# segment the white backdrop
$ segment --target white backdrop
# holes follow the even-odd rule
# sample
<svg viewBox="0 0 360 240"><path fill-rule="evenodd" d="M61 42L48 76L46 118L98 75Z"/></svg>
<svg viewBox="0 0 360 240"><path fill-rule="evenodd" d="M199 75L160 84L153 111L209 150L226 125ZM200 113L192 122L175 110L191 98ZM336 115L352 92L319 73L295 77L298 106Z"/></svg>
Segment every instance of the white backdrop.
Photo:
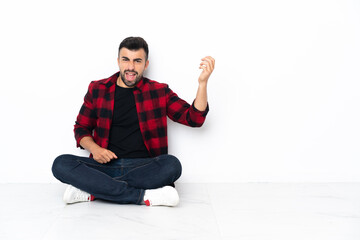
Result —
<svg viewBox="0 0 360 240"><path fill-rule="evenodd" d="M1 42L0 46L1 116L1 155L0 182L56 182L50 171L53 159L61 153L88 155L85 151L76 149L73 134L73 125L90 81L108 77L117 71L116 57L119 41L128 36L143 36L150 46L150 67L145 74L148 78L167 83L181 97L192 103L197 88L198 66L202 57L210 55L216 59L216 68L209 82L210 112L203 128L193 129L169 121L169 135L170 153L179 157L183 165L182 182L226 182L231 181L248 182L269 181L288 182L360 181L360 115L359 111L360 95L360 1L329 0L287 1L211 1L207 0L195 1L118 1L37 1L0 1Z"/></svg>

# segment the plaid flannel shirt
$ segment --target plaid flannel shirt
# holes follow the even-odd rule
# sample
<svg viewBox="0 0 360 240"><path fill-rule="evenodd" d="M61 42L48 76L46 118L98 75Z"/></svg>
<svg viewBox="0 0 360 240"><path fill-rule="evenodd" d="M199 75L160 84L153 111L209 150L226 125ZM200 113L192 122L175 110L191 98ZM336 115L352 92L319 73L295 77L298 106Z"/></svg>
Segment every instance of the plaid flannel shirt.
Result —
<svg viewBox="0 0 360 240"><path fill-rule="evenodd" d="M195 108L194 104L190 105L185 101L181 99L165 84L143 78L134 89L134 93L139 122L140 128L145 145L152 157L168 153L167 122L167 116L174 121L192 127L200 127L204 122L207 114L209 110L208 105L206 111L200 111ZM109 137L112 121L114 105L114 98L116 83L119 72L110 77L97 81L92 81L84 98L84 102L77 117L74 127L75 138L77 143L77 147L80 147L80 140L86 136L91 136L98 145L104 148L108 148Z"/></svg>

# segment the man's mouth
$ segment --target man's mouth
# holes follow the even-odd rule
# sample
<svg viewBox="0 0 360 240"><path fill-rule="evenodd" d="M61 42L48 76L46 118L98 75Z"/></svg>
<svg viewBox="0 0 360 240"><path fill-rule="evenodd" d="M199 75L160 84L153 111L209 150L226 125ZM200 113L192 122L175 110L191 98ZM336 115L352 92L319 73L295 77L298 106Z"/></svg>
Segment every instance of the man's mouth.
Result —
<svg viewBox="0 0 360 240"><path fill-rule="evenodd" d="M125 76L126 80L130 81L134 81L136 79L137 73L135 72L126 71L125 74Z"/></svg>

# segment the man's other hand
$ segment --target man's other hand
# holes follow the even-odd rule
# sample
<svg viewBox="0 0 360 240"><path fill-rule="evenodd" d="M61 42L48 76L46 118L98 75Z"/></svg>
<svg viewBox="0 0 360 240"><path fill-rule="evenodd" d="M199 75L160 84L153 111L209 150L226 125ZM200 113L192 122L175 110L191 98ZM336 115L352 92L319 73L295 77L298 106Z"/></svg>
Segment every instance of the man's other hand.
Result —
<svg viewBox="0 0 360 240"><path fill-rule="evenodd" d="M201 63L200 64L199 69L203 69L199 77L199 83L207 83L208 80L210 76L214 69L215 65L215 59L210 56L206 56L208 57L203 58Z"/></svg>
<svg viewBox="0 0 360 240"><path fill-rule="evenodd" d="M117 156L111 151L107 149L100 147L99 147L94 150L93 151L92 153L94 160L102 164L110 162L113 159L117 159Z"/></svg>

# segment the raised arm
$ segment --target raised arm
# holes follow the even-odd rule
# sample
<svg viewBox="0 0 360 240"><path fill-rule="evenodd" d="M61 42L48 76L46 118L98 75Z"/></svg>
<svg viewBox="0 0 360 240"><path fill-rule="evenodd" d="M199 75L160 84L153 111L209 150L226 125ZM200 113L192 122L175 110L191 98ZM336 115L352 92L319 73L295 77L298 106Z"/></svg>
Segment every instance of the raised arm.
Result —
<svg viewBox="0 0 360 240"><path fill-rule="evenodd" d="M199 85L196 98L191 106L185 101L179 98L174 92L167 88L166 92L167 98L167 114L172 120L180 123L186 125L193 127L199 127L203 125L206 116L209 110L207 100L207 83L209 78L211 74L214 69L215 60L211 56L203 58L199 68L203 70L200 75L198 81L199 81Z"/></svg>
<svg viewBox="0 0 360 240"><path fill-rule="evenodd" d="M200 111L204 111L207 107L207 86L208 80L214 69L215 63L215 59L209 56L203 58L201 63L200 64L199 68L203 70L200 75L198 80L199 84L197 93L196 98L194 104L195 108Z"/></svg>

